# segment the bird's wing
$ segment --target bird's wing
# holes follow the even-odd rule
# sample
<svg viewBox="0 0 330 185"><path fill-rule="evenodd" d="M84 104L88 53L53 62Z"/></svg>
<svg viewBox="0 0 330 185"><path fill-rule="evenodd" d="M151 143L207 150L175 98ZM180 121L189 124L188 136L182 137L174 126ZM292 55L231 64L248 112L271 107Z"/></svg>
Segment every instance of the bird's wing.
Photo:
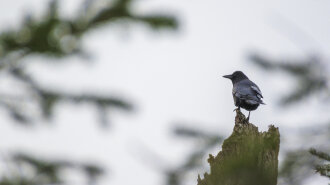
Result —
<svg viewBox="0 0 330 185"><path fill-rule="evenodd" d="M260 90L256 84L252 84L254 85L251 85L251 89L255 92L258 99L259 99L259 103L261 104L265 104L262 99L263 97L263 96Z"/></svg>
<svg viewBox="0 0 330 185"><path fill-rule="evenodd" d="M254 83L252 86L251 84L251 89L256 93L258 98L260 99L264 97L263 96L259 88L258 89L258 85L257 87Z"/></svg>
<svg viewBox="0 0 330 185"><path fill-rule="evenodd" d="M233 94L234 96L251 104L263 104L263 102L261 98L263 98L263 97L259 88L253 83L243 83L241 84L237 84L233 89Z"/></svg>

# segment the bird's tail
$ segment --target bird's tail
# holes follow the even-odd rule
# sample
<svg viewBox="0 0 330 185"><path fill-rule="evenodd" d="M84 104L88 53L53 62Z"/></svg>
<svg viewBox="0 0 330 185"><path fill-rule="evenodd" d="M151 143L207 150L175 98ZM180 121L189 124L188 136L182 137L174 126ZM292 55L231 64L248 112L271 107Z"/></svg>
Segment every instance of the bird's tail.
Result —
<svg viewBox="0 0 330 185"><path fill-rule="evenodd" d="M260 102L261 100L260 104L266 105L266 103L264 103L261 99Z"/></svg>

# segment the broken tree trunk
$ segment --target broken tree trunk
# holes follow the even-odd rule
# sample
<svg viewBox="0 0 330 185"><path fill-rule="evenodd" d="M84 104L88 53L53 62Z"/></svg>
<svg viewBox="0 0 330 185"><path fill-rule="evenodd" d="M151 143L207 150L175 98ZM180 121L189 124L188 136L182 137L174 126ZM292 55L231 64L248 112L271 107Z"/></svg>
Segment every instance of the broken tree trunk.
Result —
<svg viewBox="0 0 330 185"><path fill-rule="evenodd" d="M222 147L222 151L219 152L216 157L209 155L210 173L205 173L203 179L198 175L198 185L277 185L278 165L278 155L280 143L280 135L278 129L272 125L269 126L269 130L266 132L259 132L257 127L251 123L248 122L243 114L238 109L236 112L235 124L232 135L225 140L224 141Z"/></svg>

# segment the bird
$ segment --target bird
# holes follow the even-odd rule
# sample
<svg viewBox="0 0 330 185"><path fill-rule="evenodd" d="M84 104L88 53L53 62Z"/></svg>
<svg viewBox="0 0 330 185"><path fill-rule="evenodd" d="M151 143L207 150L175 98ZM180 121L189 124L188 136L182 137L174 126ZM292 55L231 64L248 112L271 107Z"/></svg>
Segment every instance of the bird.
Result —
<svg viewBox="0 0 330 185"><path fill-rule="evenodd" d="M249 112L247 119L248 122L250 117L250 112L253 111L257 109L260 104L266 105L265 104L262 99L263 97L261 91L257 85L253 82L241 71L236 71L229 75L224 75L223 77L231 80L233 85L232 93L235 105L237 108L233 110L240 110L241 107Z"/></svg>

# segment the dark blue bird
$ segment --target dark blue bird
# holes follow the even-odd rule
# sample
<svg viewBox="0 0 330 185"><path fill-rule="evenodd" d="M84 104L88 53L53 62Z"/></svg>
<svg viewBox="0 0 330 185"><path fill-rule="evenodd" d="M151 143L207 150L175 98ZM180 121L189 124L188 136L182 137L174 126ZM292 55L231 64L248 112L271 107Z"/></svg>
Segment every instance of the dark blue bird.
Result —
<svg viewBox="0 0 330 185"><path fill-rule="evenodd" d="M249 114L247 120L249 120L250 115L250 111L256 110L260 104L265 104L262 100L263 97L261 92L259 88L254 82L250 81L246 75L242 72L240 71L236 71L232 74L223 76L224 78L228 78L232 81L233 85L232 93L234 101L236 107L238 107L237 109L243 108L248 111L249 111Z"/></svg>

